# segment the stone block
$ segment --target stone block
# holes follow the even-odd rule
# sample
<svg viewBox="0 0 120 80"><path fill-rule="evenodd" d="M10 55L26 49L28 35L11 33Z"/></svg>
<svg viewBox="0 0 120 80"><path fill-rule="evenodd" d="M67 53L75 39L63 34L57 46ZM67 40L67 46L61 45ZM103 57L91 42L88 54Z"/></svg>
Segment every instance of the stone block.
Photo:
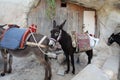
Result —
<svg viewBox="0 0 120 80"><path fill-rule="evenodd" d="M111 80L117 80L119 69L119 55L113 55L109 57L104 64L102 68L104 72L108 75Z"/></svg>
<svg viewBox="0 0 120 80"><path fill-rule="evenodd" d="M108 76L100 69L94 65L90 64L81 71L74 77L70 80L109 80Z"/></svg>

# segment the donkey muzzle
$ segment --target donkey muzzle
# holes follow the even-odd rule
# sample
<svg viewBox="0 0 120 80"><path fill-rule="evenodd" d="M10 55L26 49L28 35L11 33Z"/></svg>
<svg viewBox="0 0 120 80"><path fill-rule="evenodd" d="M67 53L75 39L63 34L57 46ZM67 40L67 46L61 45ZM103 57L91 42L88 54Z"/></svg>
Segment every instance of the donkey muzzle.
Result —
<svg viewBox="0 0 120 80"><path fill-rule="evenodd" d="M52 39L50 39L49 44L50 47L54 47L56 43L56 40Z"/></svg>

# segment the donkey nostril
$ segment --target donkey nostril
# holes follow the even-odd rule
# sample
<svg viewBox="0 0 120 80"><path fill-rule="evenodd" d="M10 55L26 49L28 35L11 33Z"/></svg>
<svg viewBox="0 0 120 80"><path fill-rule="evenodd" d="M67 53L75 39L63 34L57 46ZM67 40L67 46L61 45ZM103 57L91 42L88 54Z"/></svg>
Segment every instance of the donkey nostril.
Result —
<svg viewBox="0 0 120 80"><path fill-rule="evenodd" d="M56 43L52 40L50 40L49 44L50 46L54 46L55 44Z"/></svg>
<svg viewBox="0 0 120 80"><path fill-rule="evenodd" d="M50 47L53 47L53 45L50 45Z"/></svg>

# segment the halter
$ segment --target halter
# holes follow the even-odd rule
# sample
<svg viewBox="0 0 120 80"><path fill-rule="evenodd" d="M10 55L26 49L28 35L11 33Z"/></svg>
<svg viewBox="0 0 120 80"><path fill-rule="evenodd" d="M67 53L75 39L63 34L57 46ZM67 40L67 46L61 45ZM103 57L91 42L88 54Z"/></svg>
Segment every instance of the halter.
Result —
<svg viewBox="0 0 120 80"><path fill-rule="evenodd" d="M55 45L55 43L59 41L61 37L62 31L61 29L60 32L57 38L58 39L50 38L49 46L50 45Z"/></svg>
<svg viewBox="0 0 120 80"><path fill-rule="evenodd" d="M61 29L58 37L57 40L58 41L59 41L61 37L62 31Z"/></svg>
<svg viewBox="0 0 120 80"><path fill-rule="evenodd" d="M60 32L57 38L58 39L50 38L51 41L52 39L54 42L58 42L60 40L62 32L62 30L60 30Z"/></svg>

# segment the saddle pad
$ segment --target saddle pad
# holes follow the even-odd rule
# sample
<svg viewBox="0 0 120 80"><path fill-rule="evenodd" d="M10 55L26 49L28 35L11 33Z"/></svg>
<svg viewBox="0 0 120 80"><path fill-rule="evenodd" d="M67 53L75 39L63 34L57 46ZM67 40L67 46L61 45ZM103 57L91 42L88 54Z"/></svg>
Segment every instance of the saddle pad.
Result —
<svg viewBox="0 0 120 80"><path fill-rule="evenodd" d="M4 34L4 35L1 41L0 42L0 46L3 48L11 49L15 50L15 49L19 48L19 47L22 37L26 30L25 28L9 28Z"/></svg>
<svg viewBox="0 0 120 80"><path fill-rule="evenodd" d="M77 42L79 50L80 51L86 51L91 49L90 44L89 36L86 34L77 34Z"/></svg>

